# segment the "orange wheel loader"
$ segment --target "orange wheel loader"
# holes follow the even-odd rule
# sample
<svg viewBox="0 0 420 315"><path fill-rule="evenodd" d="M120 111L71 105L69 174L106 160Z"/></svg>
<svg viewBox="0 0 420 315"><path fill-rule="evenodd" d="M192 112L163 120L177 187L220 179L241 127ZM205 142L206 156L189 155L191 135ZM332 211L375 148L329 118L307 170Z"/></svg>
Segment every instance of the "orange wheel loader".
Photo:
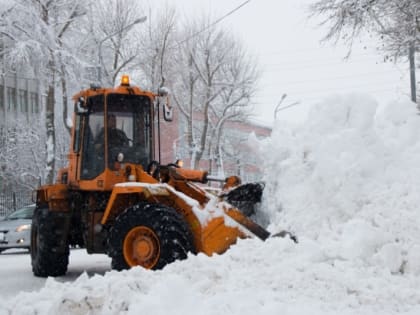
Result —
<svg viewBox="0 0 420 315"><path fill-rule="evenodd" d="M128 77L123 76L120 86L113 88L92 87L75 94L72 132L68 166L59 170L56 184L40 186L36 195L36 208L33 218L31 234L31 262L34 275L39 277L60 276L66 273L69 261L69 248L76 246L86 248L88 253L103 253L111 256L111 267L119 271L135 266L141 266L148 269L158 269L178 259L185 259L188 253L223 253L240 238L255 237L266 239L270 234L237 208L234 200L207 192L202 185L212 178L204 171L184 169L175 164L161 165L155 159L155 152L159 151L154 117L163 109L163 118L170 121L172 114L166 89L161 89L156 94L131 85ZM253 186L258 200L261 196L262 186ZM238 205L246 201L237 199ZM226 180L228 185L236 180Z"/></svg>

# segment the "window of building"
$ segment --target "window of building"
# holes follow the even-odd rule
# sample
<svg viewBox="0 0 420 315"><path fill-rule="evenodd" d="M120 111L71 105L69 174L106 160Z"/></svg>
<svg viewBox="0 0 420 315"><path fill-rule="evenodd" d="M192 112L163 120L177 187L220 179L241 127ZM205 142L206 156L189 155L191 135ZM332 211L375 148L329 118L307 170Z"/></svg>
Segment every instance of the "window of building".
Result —
<svg viewBox="0 0 420 315"><path fill-rule="evenodd" d="M31 112L32 113L39 113L39 107L38 98L38 94L33 92L31 92L30 95L29 104Z"/></svg>
<svg viewBox="0 0 420 315"><path fill-rule="evenodd" d="M0 85L0 109L4 109L4 86L2 85Z"/></svg>
<svg viewBox="0 0 420 315"><path fill-rule="evenodd" d="M19 89L18 94L18 101L19 107L21 112L26 113L28 112L27 92L26 90Z"/></svg>
<svg viewBox="0 0 420 315"><path fill-rule="evenodd" d="M7 110L11 111L16 109L16 89L11 87L7 87Z"/></svg>

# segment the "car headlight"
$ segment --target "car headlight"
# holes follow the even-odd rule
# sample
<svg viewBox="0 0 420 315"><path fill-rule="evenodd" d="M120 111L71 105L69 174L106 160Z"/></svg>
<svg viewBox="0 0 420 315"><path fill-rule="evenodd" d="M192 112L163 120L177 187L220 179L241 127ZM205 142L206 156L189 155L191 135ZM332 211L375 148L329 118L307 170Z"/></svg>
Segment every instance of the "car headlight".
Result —
<svg viewBox="0 0 420 315"><path fill-rule="evenodd" d="M24 224L26 225L21 225L17 227L15 231L17 232L21 232L27 230L31 228L31 224Z"/></svg>

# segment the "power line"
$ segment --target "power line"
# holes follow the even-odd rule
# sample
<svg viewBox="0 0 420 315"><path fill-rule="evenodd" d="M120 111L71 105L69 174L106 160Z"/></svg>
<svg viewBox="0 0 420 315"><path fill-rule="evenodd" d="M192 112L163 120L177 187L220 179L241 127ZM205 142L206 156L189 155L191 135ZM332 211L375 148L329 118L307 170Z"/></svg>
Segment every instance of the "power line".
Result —
<svg viewBox="0 0 420 315"><path fill-rule="evenodd" d="M297 54L302 54L313 53L314 51L314 47L309 47L308 45L308 48L304 48L295 50L289 49L290 50L273 51L269 51L261 53L258 54L261 56L273 56L282 55L287 56L291 55L294 56ZM370 56L374 53L368 52L352 52L350 56L347 58L343 57L343 59L351 59L352 57L359 56ZM379 53L378 56L382 56Z"/></svg>
<svg viewBox="0 0 420 315"><path fill-rule="evenodd" d="M287 93L290 97L295 96L303 98L306 97L319 97L316 95L320 95L319 98L326 94L341 93L345 94L359 90L363 93L392 92L393 89L397 89L400 90L400 87L393 85L385 85L381 84L381 89L376 89L377 85L350 86L324 89L310 90L306 90L302 91L302 89L294 91L287 90ZM254 96L253 98L259 100L255 103L259 104L264 103L263 99L269 99L277 97L278 99L278 95L263 94L258 96Z"/></svg>
<svg viewBox="0 0 420 315"><path fill-rule="evenodd" d="M392 74L395 72L391 70L384 70L386 71L377 72L359 73L344 75L337 76L323 77L325 78L319 77L317 78L312 80L308 80L288 81L281 81L274 84L267 84L263 85L266 87L271 86L277 86L281 84L285 86L295 85L299 85L305 83L318 83L326 81L330 81L339 79L348 78L357 78L364 79L368 77L369 77L371 80L373 76L377 76L381 75ZM393 81L389 83L395 82L394 81L396 80L391 78Z"/></svg>
<svg viewBox="0 0 420 315"><path fill-rule="evenodd" d="M215 25L219 23L223 20L237 11L243 7L250 2L252 1L250 0L246 0L248 1L245 1L241 4L221 17L216 20L212 23L200 30L183 40L177 43L177 46L179 46L185 42L186 42L195 37L199 35Z"/></svg>
<svg viewBox="0 0 420 315"><path fill-rule="evenodd" d="M267 62L263 62L262 65L270 67L275 66L280 66L298 64L305 63L312 64L316 63L329 64L350 64L356 62L367 62L376 60L380 60L375 56L368 56L360 57L346 60L342 59L334 59L329 56L322 56L326 58L320 58L318 55L315 59L313 55L308 55L306 59L300 58L301 59L284 58L278 59L280 58L270 59L264 58L261 60L267 60ZM289 61L292 60L292 62ZM381 62L382 64L382 59Z"/></svg>
<svg viewBox="0 0 420 315"><path fill-rule="evenodd" d="M272 65L267 64L263 66L265 72L272 72L285 71L301 69L314 68L320 67L337 66L335 65L346 67L351 67L356 64L359 65L372 65L372 63L367 59L363 60L356 60L352 62L323 62L317 63L313 62L303 63L290 63L290 66L279 64L270 64ZM376 65L379 66L378 62Z"/></svg>

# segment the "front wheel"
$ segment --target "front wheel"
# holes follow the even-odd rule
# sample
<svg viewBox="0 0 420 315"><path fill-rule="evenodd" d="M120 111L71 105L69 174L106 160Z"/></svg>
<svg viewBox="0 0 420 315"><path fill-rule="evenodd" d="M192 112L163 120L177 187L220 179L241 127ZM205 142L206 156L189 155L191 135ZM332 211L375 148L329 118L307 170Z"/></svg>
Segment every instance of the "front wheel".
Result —
<svg viewBox="0 0 420 315"><path fill-rule="evenodd" d="M64 214L60 213L53 213L45 209L36 209L32 220L31 235L31 244L30 248L32 269L34 275L40 277L46 277L50 276L54 277L64 275L67 271L69 259L69 248L65 234L66 218Z"/></svg>
<svg viewBox="0 0 420 315"><path fill-rule="evenodd" d="M147 269L160 269L173 261L187 258L187 252L193 252L193 242L191 233L189 228L183 217L177 213L175 209L159 204L153 204L141 203L129 208L117 217L114 225L111 229L108 239L108 253L112 260L112 269L121 270L136 266L141 266Z"/></svg>

